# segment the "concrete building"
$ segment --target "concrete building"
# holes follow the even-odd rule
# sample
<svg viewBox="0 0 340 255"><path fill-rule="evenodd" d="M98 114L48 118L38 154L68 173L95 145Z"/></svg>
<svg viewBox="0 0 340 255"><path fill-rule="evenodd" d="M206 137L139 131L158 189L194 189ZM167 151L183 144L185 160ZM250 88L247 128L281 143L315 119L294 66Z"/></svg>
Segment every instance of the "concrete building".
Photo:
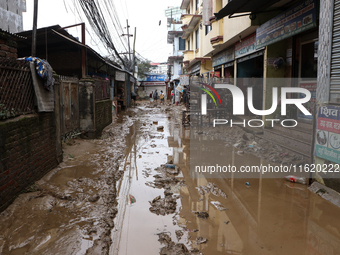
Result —
<svg viewBox="0 0 340 255"><path fill-rule="evenodd" d="M168 64L171 66L170 71L171 77L169 77L170 81L178 80L180 75L182 74L182 70L183 52L185 49L185 40L181 38L183 32L181 27L182 25L181 16L185 11L180 9L179 7L169 7L165 12L166 16L168 19L168 36L167 40L168 44L173 44L173 54L168 57Z"/></svg>
<svg viewBox="0 0 340 255"><path fill-rule="evenodd" d="M0 24L0 28L6 31L13 33L15 33L23 31L23 23L22 12L26 12L26 1L24 0L0 0L0 18L1 22Z"/></svg>

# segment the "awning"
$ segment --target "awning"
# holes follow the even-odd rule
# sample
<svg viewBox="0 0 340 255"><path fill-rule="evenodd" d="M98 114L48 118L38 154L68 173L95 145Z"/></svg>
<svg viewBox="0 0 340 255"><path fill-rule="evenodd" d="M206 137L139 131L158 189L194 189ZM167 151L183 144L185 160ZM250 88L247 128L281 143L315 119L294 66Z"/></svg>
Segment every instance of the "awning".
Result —
<svg viewBox="0 0 340 255"><path fill-rule="evenodd" d="M219 20L226 16L232 15L236 13L255 13L259 11L263 10L280 1L281 0L232 0L223 8L217 13L214 13L216 20Z"/></svg>

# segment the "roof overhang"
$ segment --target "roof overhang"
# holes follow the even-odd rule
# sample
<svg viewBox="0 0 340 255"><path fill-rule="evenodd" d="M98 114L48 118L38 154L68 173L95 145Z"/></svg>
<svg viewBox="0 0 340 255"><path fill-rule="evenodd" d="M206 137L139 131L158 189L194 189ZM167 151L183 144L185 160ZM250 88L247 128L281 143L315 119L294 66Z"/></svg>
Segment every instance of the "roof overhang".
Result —
<svg viewBox="0 0 340 255"><path fill-rule="evenodd" d="M192 17L190 21L186 27L186 25L182 26L183 32L182 39L187 39L189 36L193 31L197 25L200 21L202 17L202 15L192 15Z"/></svg>
<svg viewBox="0 0 340 255"><path fill-rule="evenodd" d="M168 59L168 63L172 63L176 60L183 60L184 56L169 56Z"/></svg>
<svg viewBox="0 0 340 255"><path fill-rule="evenodd" d="M189 7L190 1L191 0L183 0L181 4L180 9L187 9L188 5Z"/></svg>
<svg viewBox="0 0 340 255"><path fill-rule="evenodd" d="M223 8L217 13L214 13L216 20L219 20L226 16L231 16L236 13L256 13L264 10L278 2L281 0L232 0Z"/></svg>
<svg viewBox="0 0 340 255"><path fill-rule="evenodd" d="M207 61L211 61L211 58L209 57L197 57L199 58L195 58L189 62L188 67L189 67L197 63L198 62L206 63L204 62Z"/></svg>
<svg viewBox="0 0 340 255"><path fill-rule="evenodd" d="M165 86L166 84L166 82L164 81L153 81L155 82L147 81L142 81L140 84L140 86Z"/></svg>

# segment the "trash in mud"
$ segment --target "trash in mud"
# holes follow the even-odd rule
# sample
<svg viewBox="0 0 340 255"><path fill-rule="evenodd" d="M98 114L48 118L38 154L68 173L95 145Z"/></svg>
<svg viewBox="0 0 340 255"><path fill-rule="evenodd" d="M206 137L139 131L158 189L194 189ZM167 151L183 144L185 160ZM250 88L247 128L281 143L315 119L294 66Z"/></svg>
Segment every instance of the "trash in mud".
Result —
<svg viewBox="0 0 340 255"><path fill-rule="evenodd" d="M196 238L196 244L200 244L205 243L209 240L205 238L204 238L200 236Z"/></svg>
<svg viewBox="0 0 340 255"><path fill-rule="evenodd" d="M226 210L227 210L227 208L219 202L217 201L211 201L211 205L212 203L215 207L216 208L221 211Z"/></svg>
<svg viewBox="0 0 340 255"><path fill-rule="evenodd" d="M245 182L245 185L248 187L250 187L250 183L249 182Z"/></svg>
<svg viewBox="0 0 340 255"><path fill-rule="evenodd" d="M158 125L157 130L163 130L165 128L163 126L159 126Z"/></svg>
<svg viewBox="0 0 340 255"><path fill-rule="evenodd" d="M157 125L158 123L158 121L153 121L153 124Z"/></svg>
<svg viewBox="0 0 340 255"><path fill-rule="evenodd" d="M237 153L239 156L243 156L244 152L245 151L237 151Z"/></svg>
<svg viewBox="0 0 340 255"><path fill-rule="evenodd" d="M225 221L224 223L227 225L227 223L228 225L230 221Z"/></svg>
<svg viewBox="0 0 340 255"><path fill-rule="evenodd" d="M216 196L220 196L226 199L227 199L227 197L226 193L222 191L222 190L218 188L216 184L209 182L206 186L202 185L195 188L198 190L199 194L203 195L211 193Z"/></svg>
<svg viewBox="0 0 340 255"><path fill-rule="evenodd" d="M303 184L305 184L303 185L307 184L307 178L303 177L300 177L292 175L287 175L289 176L285 176L285 179L291 182Z"/></svg>
<svg viewBox="0 0 340 255"><path fill-rule="evenodd" d="M177 197L173 196L172 197L172 192L170 192L166 190L165 192L164 190L165 197L163 198L160 197L162 196L158 196L151 201L149 201L151 207L149 208L150 212L154 213L158 215L162 215L163 216L168 214L175 213L176 209L177 202L176 201Z"/></svg>
<svg viewBox="0 0 340 255"><path fill-rule="evenodd" d="M136 203L136 198L132 195L130 194L126 197L128 197L128 204L130 205Z"/></svg>
<svg viewBox="0 0 340 255"><path fill-rule="evenodd" d="M173 168L174 170L175 166L174 164L165 164L165 166L164 164L165 168Z"/></svg>
<svg viewBox="0 0 340 255"><path fill-rule="evenodd" d="M194 212L197 216L198 218L207 219L209 216L210 215L206 212Z"/></svg>

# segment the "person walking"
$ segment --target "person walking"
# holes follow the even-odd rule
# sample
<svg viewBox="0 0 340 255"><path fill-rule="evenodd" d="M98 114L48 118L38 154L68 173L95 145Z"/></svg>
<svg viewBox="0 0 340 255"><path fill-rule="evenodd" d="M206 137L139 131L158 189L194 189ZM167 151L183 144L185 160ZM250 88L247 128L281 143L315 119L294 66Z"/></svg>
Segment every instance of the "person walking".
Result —
<svg viewBox="0 0 340 255"><path fill-rule="evenodd" d="M149 95L150 105L153 101L153 90Z"/></svg>
<svg viewBox="0 0 340 255"><path fill-rule="evenodd" d="M165 96L162 90L161 90L160 94L160 98L161 104L164 104L164 96Z"/></svg>
<svg viewBox="0 0 340 255"><path fill-rule="evenodd" d="M157 104L158 94L157 89L156 89L153 95L153 99L154 99L156 104Z"/></svg>

